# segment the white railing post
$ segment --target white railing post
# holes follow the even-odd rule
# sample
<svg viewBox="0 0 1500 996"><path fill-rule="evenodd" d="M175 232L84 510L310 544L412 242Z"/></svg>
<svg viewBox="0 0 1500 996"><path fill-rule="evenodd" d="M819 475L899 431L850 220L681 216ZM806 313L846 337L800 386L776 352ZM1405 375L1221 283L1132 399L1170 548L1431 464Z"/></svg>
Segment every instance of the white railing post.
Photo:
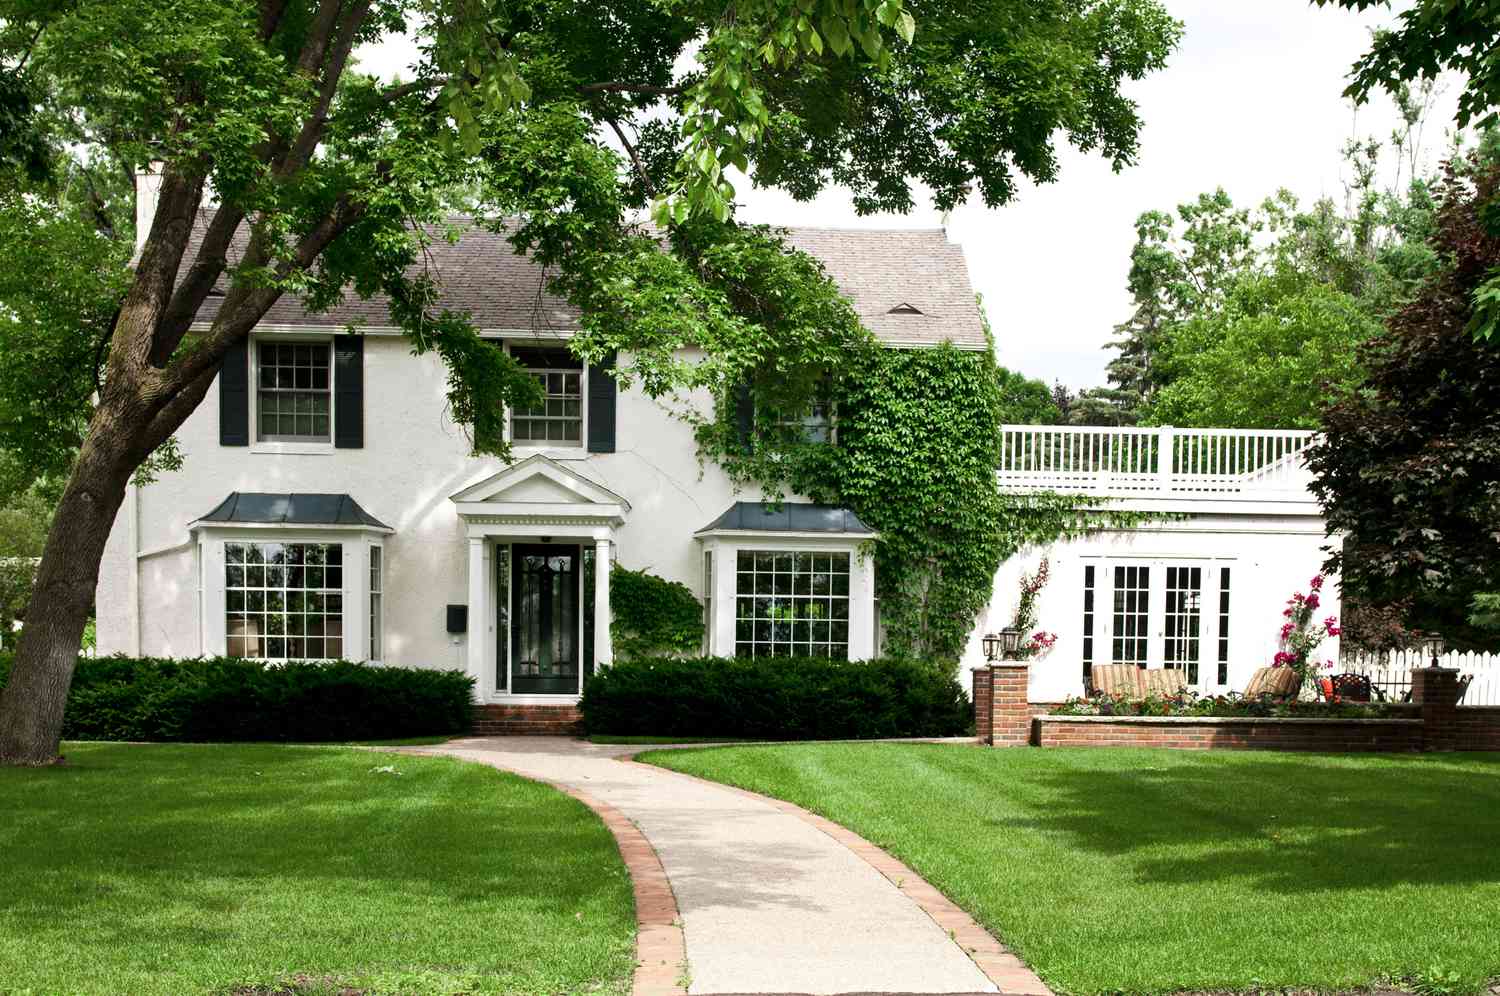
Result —
<svg viewBox="0 0 1500 996"><path fill-rule="evenodd" d="M1176 429L1170 425L1159 426L1157 439L1158 485L1161 492L1170 493L1172 489L1173 467L1174 469Z"/></svg>

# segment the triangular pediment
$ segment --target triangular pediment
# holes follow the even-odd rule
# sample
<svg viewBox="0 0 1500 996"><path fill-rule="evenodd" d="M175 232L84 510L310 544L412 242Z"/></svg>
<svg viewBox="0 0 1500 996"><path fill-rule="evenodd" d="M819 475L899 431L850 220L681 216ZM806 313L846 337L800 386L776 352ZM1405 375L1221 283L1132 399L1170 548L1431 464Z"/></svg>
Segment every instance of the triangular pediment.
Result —
<svg viewBox="0 0 1500 996"><path fill-rule="evenodd" d="M451 501L466 505L477 503L516 505L546 505L609 506L627 510L631 507L626 499L564 465L544 455L535 454L451 496Z"/></svg>

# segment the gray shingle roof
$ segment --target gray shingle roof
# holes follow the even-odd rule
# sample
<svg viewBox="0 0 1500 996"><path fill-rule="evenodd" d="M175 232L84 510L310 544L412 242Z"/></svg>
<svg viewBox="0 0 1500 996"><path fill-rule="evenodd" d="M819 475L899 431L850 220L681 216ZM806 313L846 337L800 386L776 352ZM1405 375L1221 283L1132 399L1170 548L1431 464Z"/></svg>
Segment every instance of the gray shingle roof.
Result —
<svg viewBox="0 0 1500 996"><path fill-rule="evenodd" d="M882 341L891 345L934 345L946 340L966 350L988 347L962 249L947 240L944 230L870 230L817 228L786 228L787 242L819 259L869 329ZM526 258L517 256L503 236L469 226L456 244L437 237L428 251L428 266L442 285L439 307L470 314L478 327L487 331L550 331L566 333L578 328L578 312L569 303L543 291L544 273ZM352 293L336 309L321 315L309 315L295 297L283 296L262 321L268 325L338 327L355 324L368 328L386 328L391 324L383 298L362 300ZM211 320L220 298L209 298L199 320ZM195 246L188 247L187 258L195 256ZM919 312L897 311L905 305Z"/></svg>
<svg viewBox="0 0 1500 996"><path fill-rule="evenodd" d="M268 523L290 525L357 525L386 530L390 528L364 510L353 498L346 494L289 493L250 493L232 492L213 510L197 521L208 523Z"/></svg>
<svg viewBox="0 0 1500 996"><path fill-rule="evenodd" d="M768 503L752 501L739 501L730 506L722 515L698 532L703 533L720 530L776 532L817 532L852 535L875 535L874 531L865 524L850 510L835 506L807 503L784 502L775 511Z"/></svg>

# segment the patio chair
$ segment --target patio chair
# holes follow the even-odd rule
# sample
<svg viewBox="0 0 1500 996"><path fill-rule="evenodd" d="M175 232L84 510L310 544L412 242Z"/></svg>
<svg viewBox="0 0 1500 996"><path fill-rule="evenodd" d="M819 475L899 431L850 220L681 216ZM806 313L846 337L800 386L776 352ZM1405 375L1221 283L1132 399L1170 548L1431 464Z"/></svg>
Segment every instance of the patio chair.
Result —
<svg viewBox="0 0 1500 996"><path fill-rule="evenodd" d="M1301 683L1297 673L1289 668L1262 667L1253 674L1244 692L1244 698L1251 699L1267 696L1278 700L1295 698L1300 690Z"/></svg>
<svg viewBox="0 0 1500 996"><path fill-rule="evenodd" d="M1140 669L1134 665L1124 664L1096 665L1091 668L1090 685L1090 695L1122 696L1136 698L1141 696L1141 687L1138 675Z"/></svg>
<svg viewBox="0 0 1500 996"><path fill-rule="evenodd" d="M1096 665L1091 669L1090 695L1123 696L1130 699L1140 699L1150 696L1165 698L1183 695L1187 689L1186 673L1181 669L1147 669L1128 664Z"/></svg>
<svg viewBox="0 0 1500 996"><path fill-rule="evenodd" d="M1327 696L1330 701L1343 701L1367 703L1372 701L1374 689L1371 680L1367 675L1356 673L1343 673L1327 679Z"/></svg>
<svg viewBox="0 0 1500 996"><path fill-rule="evenodd" d="M1171 698L1183 695L1187 690L1186 672L1180 668L1162 668L1160 669L1148 669L1139 671L1144 696L1153 696L1161 698Z"/></svg>

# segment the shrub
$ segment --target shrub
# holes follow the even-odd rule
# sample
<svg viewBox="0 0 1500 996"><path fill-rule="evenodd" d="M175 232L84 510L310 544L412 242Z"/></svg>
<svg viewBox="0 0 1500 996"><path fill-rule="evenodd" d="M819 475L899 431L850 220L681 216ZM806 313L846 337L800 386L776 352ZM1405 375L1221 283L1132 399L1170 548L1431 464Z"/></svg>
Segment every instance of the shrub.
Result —
<svg viewBox="0 0 1500 996"><path fill-rule="evenodd" d="M863 662L847 662L818 658L650 658L618 663L595 674L586 684L580 705L588 732L615 735L726 737L769 740L949 736L972 730L972 710L967 697L955 678L926 662L890 658Z"/></svg>
<svg viewBox="0 0 1500 996"><path fill-rule="evenodd" d="M78 740L207 741L328 741L384 739L465 732L470 728L472 678L459 672L371 666L348 662L272 663L231 658L185 659L107 657L79 659L65 709L63 737ZM0 687L10 669L10 655L0 655Z"/></svg>
<svg viewBox="0 0 1500 996"><path fill-rule="evenodd" d="M616 651L623 657L631 658L673 653L690 653L701 647L703 630L703 607L685 585L658 577L645 571L633 571L616 564L610 570L610 599L613 621L611 631Z"/></svg>

